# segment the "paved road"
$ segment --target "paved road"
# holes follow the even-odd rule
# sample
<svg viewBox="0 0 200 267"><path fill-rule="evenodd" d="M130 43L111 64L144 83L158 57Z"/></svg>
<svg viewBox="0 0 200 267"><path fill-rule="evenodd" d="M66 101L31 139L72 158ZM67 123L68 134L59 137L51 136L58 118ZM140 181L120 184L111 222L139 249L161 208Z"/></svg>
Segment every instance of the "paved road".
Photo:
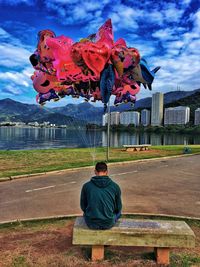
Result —
<svg viewBox="0 0 200 267"><path fill-rule="evenodd" d="M109 165L110 177L119 184L122 190L123 204L123 212L167 214L171 215L192 216L200 218L200 154L191 156L167 159L163 159L141 162L128 163L117 165ZM93 173L93 169L87 169L68 171L57 174L48 174L48 175L16 180L0 183L0 222L10 220L51 216L82 213L79 207L79 197L81 188L84 182L86 182Z"/></svg>

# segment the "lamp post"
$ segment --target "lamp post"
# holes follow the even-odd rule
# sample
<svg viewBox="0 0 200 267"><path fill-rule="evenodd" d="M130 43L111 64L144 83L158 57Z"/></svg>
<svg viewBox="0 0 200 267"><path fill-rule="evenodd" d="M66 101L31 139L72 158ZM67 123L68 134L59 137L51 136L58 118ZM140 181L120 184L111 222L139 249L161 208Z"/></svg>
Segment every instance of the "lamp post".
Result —
<svg viewBox="0 0 200 267"><path fill-rule="evenodd" d="M109 154L110 140L110 99L109 99L107 111L107 149L106 160L108 163L109 159Z"/></svg>

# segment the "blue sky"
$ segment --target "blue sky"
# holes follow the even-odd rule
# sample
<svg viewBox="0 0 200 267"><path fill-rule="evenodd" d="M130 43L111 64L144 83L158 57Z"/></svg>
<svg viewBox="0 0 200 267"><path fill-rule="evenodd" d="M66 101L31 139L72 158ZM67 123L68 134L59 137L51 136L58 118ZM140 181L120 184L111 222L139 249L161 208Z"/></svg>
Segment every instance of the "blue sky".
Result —
<svg viewBox="0 0 200 267"><path fill-rule="evenodd" d="M108 18L112 19L115 40L121 37L125 39L128 46L137 48L142 56L146 58L151 68L161 65L161 69L157 74L153 86L153 92L146 90L141 86L141 90L137 97L139 99L152 95L152 93L160 91L164 93L168 91L177 90L177 87L185 91L200 88L200 6L197 0L158 1L154 0L131 1L109 0L94 1L90 0L46 0L42 1L36 0L0 0L0 99L9 97L15 100L27 103L36 103L35 100L36 93L32 87L32 82L30 77L33 72L33 69L29 62L29 56L34 52L37 41L37 32L43 29L50 29L54 31L57 36L63 34L70 37L75 41L97 31L97 30ZM75 103L71 97L66 97L58 102L48 104L48 106L56 106L65 105L71 102ZM77 103L82 100L76 100Z"/></svg>

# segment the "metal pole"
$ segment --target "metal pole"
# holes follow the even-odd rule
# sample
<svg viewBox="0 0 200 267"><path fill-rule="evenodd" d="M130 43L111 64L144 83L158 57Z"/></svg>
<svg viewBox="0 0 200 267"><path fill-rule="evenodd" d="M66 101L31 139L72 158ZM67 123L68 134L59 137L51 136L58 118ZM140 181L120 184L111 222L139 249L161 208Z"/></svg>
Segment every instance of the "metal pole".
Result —
<svg viewBox="0 0 200 267"><path fill-rule="evenodd" d="M109 154L110 140L110 99L109 99L107 111L107 151L106 160L108 163L109 159Z"/></svg>

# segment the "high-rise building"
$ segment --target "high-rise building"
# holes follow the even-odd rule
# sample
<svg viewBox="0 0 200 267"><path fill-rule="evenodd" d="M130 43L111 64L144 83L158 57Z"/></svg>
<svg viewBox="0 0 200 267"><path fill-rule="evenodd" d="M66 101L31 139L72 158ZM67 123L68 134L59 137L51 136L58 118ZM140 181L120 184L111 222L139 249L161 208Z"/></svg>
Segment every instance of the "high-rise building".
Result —
<svg viewBox="0 0 200 267"><path fill-rule="evenodd" d="M140 120L140 113L138 112L133 111L130 111L126 112L121 112L120 115L120 124L125 125L134 124L135 126L139 126Z"/></svg>
<svg viewBox="0 0 200 267"><path fill-rule="evenodd" d="M152 97L151 115L151 125L154 126L158 126L162 125L163 119L163 98L164 100L163 93L157 93L153 94Z"/></svg>
<svg viewBox="0 0 200 267"><path fill-rule="evenodd" d="M200 108L197 108L195 111L195 120L194 124L196 125L200 125Z"/></svg>
<svg viewBox="0 0 200 267"><path fill-rule="evenodd" d="M105 126L108 122L108 115L106 112L102 117L102 126Z"/></svg>
<svg viewBox="0 0 200 267"><path fill-rule="evenodd" d="M111 112L110 115L110 125L119 125L120 117L120 112Z"/></svg>
<svg viewBox="0 0 200 267"><path fill-rule="evenodd" d="M150 111L146 109L143 109L141 112L141 125L146 126L150 124Z"/></svg>
<svg viewBox="0 0 200 267"><path fill-rule="evenodd" d="M184 125L188 123L190 118L190 108L188 107L183 106L179 106L177 107L173 107L167 108L165 109L164 120L164 125Z"/></svg>

